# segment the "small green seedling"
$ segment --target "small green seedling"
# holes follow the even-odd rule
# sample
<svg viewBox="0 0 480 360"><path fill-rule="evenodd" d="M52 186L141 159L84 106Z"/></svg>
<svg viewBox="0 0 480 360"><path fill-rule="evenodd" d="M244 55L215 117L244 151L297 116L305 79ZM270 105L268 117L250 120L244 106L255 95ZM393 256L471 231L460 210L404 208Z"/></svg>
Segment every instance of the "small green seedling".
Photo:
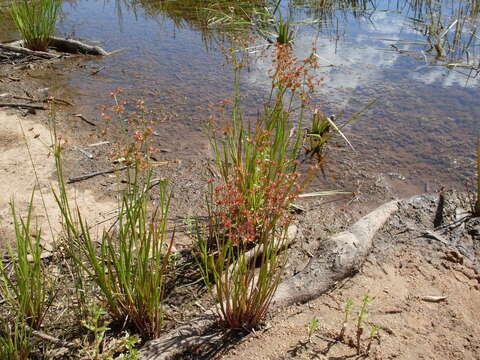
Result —
<svg viewBox="0 0 480 360"><path fill-rule="evenodd" d="M83 327L85 327L90 333L93 338L92 342L88 341L88 336L84 341L84 348L80 351L90 358L94 359L98 359L102 351L101 349L105 334L109 329L104 323L103 318L107 313L104 309L97 305L92 305L89 309L89 313L87 319L81 321Z"/></svg>
<svg viewBox="0 0 480 360"><path fill-rule="evenodd" d="M138 360L138 352L135 348L140 341L139 335L131 335L126 332L124 336L118 338L110 339L107 343L106 332L111 329L107 327L104 318L108 313L101 307L95 304L89 307L89 314L86 320L82 320L82 325L91 333L84 338L80 348L80 353L85 356L84 358L99 360L108 360L113 358L115 354L122 353L117 359L130 360Z"/></svg>
<svg viewBox="0 0 480 360"><path fill-rule="evenodd" d="M366 352L367 355L370 351L372 343L375 338L378 338L378 333L383 327L379 325L373 325L370 331L368 344L365 352Z"/></svg>
<svg viewBox="0 0 480 360"><path fill-rule="evenodd" d="M311 339L314 333L318 330L319 324L319 320L316 318L312 318L308 323L308 341L311 342Z"/></svg>
<svg viewBox="0 0 480 360"><path fill-rule="evenodd" d="M365 320L368 316L368 305L372 302L374 298L369 296L367 292L362 299L362 303L360 309L357 314L356 331L356 338L357 354L361 354L361 335L363 334L364 328L364 322Z"/></svg>
<svg viewBox="0 0 480 360"><path fill-rule="evenodd" d="M344 311L344 319L341 330L339 334L338 338L341 342L344 338L345 332L350 316L352 313L351 308L353 305L353 300L349 299L348 299L345 304Z"/></svg>
<svg viewBox="0 0 480 360"><path fill-rule="evenodd" d="M350 320L354 321L356 330L355 331L355 341L349 340L348 344L356 348L358 355L362 354L362 348L361 343L364 332L366 318L368 317L368 307L374 299L374 297L369 296L367 292L362 298L355 318L352 318L352 308L355 302L350 299L346 301L344 308L344 315L342 327L337 338L338 341L345 341L345 335L348 324ZM368 338L368 342L364 354L368 354L371 348L374 339L378 339L378 333L382 326L378 325L372 325Z"/></svg>

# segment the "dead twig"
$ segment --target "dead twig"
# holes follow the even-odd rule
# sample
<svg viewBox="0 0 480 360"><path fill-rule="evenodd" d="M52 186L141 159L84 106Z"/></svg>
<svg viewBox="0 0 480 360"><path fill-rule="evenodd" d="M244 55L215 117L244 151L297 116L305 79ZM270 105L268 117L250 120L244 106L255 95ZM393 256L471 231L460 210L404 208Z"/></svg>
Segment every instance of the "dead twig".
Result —
<svg viewBox="0 0 480 360"><path fill-rule="evenodd" d="M76 177L69 178L67 182L68 184L73 183L85 180L96 176L113 173L118 171L122 171L128 168L128 166L122 166L124 167L110 169L94 172Z"/></svg>
<svg viewBox="0 0 480 360"><path fill-rule="evenodd" d="M81 114L73 114L72 116L80 118L82 120L88 124L92 126L96 126L96 124L86 118Z"/></svg>
<svg viewBox="0 0 480 360"><path fill-rule="evenodd" d="M103 67L101 67L93 71L89 74L89 76L93 76L97 74L104 69L105 69L104 65Z"/></svg>
<svg viewBox="0 0 480 360"><path fill-rule="evenodd" d="M51 343L61 347L65 347L71 349L76 349L79 347L78 346L72 343L64 341L60 339L42 332L37 330L32 330L32 335L33 335L43 340Z"/></svg>
<svg viewBox="0 0 480 360"><path fill-rule="evenodd" d="M45 109L44 105L28 104L9 103L0 103L0 107L10 107L17 108L30 109L41 110L45 110Z"/></svg>
<svg viewBox="0 0 480 360"><path fill-rule="evenodd" d="M94 155L79 147L73 147L87 157L89 159L93 159L94 157Z"/></svg>

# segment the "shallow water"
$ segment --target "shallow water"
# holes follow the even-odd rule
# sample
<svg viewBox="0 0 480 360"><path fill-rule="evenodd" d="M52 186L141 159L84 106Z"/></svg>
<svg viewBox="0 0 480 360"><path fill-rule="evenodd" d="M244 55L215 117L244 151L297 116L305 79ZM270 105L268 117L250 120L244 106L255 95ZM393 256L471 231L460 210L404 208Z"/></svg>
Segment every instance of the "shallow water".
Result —
<svg viewBox="0 0 480 360"><path fill-rule="evenodd" d="M307 19L308 24L297 27L295 50L299 56L307 55L315 41L322 66L319 71L324 78L316 102L323 105L325 112L348 115L358 110L375 98L381 97L377 104L349 127L347 133L364 162L372 164L371 170L406 178L405 182L448 184L463 187L464 180L473 177L475 140L480 133L480 100L478 96L479 80L468 68L449 69L441 65L448 63L479 64L476 36L471 36L478 19L467 3L452 0L429 4L438 11L429 13L426 3L375 1L367 2L343 9L337 4L331 12L317 9L314 1L292 2L283 4L283 13L292 15L294 20ZM194 8L195 1L142 1L131 3L116 1L79 0L62 4L64 14L58 32L76 37L98 40L107 50L126 49L104 59L90 59L82 63L87 67L64 73L53 79L45 74L46 80L72 98L83 108L83 113L96 118L99 114L99 104L112 102L108 94L114 89L123 87L126 98L144 98L150 109L166 111L176 116L158 126L159 138L180 157L196 156L206 151L208 145L202 132L203 121L208 117L208 104L230 96L233 75L219 47L228 45L223 32L207 26L205 13L200 10L207 6L204 0L198 8ZM245 101L254 108L268 93L268 61L262 58L253 61L243 78L243 85L248 95ZM435 50L425 43L434 23L445 42L446 56L444 60L435 59ZM10 40L16 36L10 24L4 20L0 25L0 40ZM468 19L461 37L455 38L458 21ZM448 51L448 43L454 43L456 49ZM97 75L89 76L97 68L103 68ZM455 24L455 12L463 14ZM256 44L266 43L262 37ZM432 32L429 40L435 40Z"/></svg>

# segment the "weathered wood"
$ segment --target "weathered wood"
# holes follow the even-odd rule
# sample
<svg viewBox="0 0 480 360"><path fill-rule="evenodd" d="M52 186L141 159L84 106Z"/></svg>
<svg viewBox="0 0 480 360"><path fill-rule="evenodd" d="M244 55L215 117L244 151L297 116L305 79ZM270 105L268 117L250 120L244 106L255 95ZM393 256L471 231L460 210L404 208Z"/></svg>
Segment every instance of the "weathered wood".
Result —
<svg viewBox="0 0 480 360"><path fill-rule="evenodd" d="M105 56L110 54L102 48L98 46L89 45L78 40L61 38L59 37L51 37L50 40L49 47L54 48L60 52L72 54L82 54L100 56ZM35 51L28 49L23 46L23 41L19 40L8 44L0 44L0 49L11 52L47 59L52 59L61 57L62 55L39 51Z"/></svg>
<svg viewBox="0 0 480 360"><path fill-rule="evenodd" d="M45 110L45 106L43 105L28 104L10 103L0 103L0 107L6 107L21 108L28 109L41 110Z"/></svg>
<svg viewBox="0 0 480 360"><path fill-rule="evenodd" d="M180 358L185 352L198 346L202 345L204 337L205 330L215 324L218 319L218 316L214 310L207 310L202 316L193 321L189 324L175 329L158 339L147 342L140 351L140 358L143 360L150 360L171 359Z"/></svg>
<svg viewBox="0 0 480 360"><path fill-rule="evenodd" d="M50 47L53 47L62 52L72 53L74 54L79 53L88 55L105 56L110 54L102 48L98 46L94 46L86 44L80 41L72 39L68 39L56 37L50 37Z"/></svg>
<svg viewBox="0 0 480 360"><path fill-rule="evenodd" d="M45 59L52 59L57 58L60 56L59 55L38 51L33 51L29 49L20 46L16 46L4 44L0 44L0 49L2 49L10 52L19 53L25 55L37 57Z"/></svg>
<svg viewBox="0 0 480 360"><path fill-rule="evenodd" d="M337 234L328 239L324 245L329 250L311 259L305 268L296 275L280 284L273 298L271 308L276 309L285 307L297 303L304 303L317 297L332 287L335 283L358 270L371 249L373 237L389 218L398 208L398 201L390 201L358 220L349 230Z"/></svg>

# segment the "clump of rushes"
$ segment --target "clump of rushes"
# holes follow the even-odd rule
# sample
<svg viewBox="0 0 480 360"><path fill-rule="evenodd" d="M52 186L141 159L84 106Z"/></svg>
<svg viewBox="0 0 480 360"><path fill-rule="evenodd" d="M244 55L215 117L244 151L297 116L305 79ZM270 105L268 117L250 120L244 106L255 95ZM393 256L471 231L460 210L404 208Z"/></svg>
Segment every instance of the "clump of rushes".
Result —
<svg viewBox="0 0 480 360"><path fill-rule="evenodd" d="M3 360L25 360L30 358L30 355L33 349L31 342L31 330L25 323L24 319L16 318L12 326L9 322L0 321L1 326L0 329L0 358Z"/></svg>
<svg viewBox="0 0 480 360"><path fill-rule="evenodd" d="M347 120L340 124L339 124L334 115L326 116L317 108L314 110L310 127L307 131L306 135L308 142L307 154L317 157L319 163L323 161L325 150L325 146L331 137L337 132L352 149L353 147L343 133L342 130L364 112L376 103L379 98L376 98L354 114Z"/></svg>
<svg viewBox="0 0 480 360"><path fill-rule="evenodd" d="M56 23L60 13L61 5L60 0L13 0L11 6L11 13L15 24L22 36L24 41L24 46L32 50L39 51L46 51L50 42L50 38L54 33Z"/></svg>
<svg viewBox="0 0 480 360"><path fill-rule="evenodd" d="M323 157L324 146L331 135L331 125L329 119L317 109L315 109L312 119L311 127L307 131L306 135L308 139L309 146L307 149L307 153L317 157L320 162Z"/></svg>
<svg viewBox="0 0 480 360"><path fill-rule="evenodd" d="M128 166L126 188L122 193L118 215L115 224L109 232L104 232L98 242L91 235L88 225L77 209L71 210L65 187L61 156L61 145L55 140L54 150L60 191L56 195L57 201L62 213L66 236L71 244L69 254L75 262L98 286L101 299L110 316L118 322L131 324L145 340L160 336L163 327L165 287L165 282L168 270L173 241L166 239L167 222L170 200L166 180L162 179L153 182L152 171L149 161L149 136L153 133L150 128L144 127L134 131L134 140L130 146L125 147L123 155L124 163ZM151 189L158 184L158 203L154 206L150 203ZM122 112L124 106L116 105L117 111Z"/></svg>
<svg viewBox="0 0 480 360"><path fill-rule="evenodd" d="M220 317L228 328L255 328L264 318L279 282L286 260L287 230L292 218L289 208L310 176L300 181L296 161L303 137L301 126L304 109L316 82L307 72L317 66L314 56L301 61L294 57L291 47L277 43L275 47L274 69L271 73L272 85L270 98L254 125L244 122L240 104L239 65L237 69L231 115L226 117L225 102L220 105L221 122L214 115L211 119L211 143L215 156L213 173L218 173L220 179L211 178L207 200L209 223L206 230L199 228L198 241L202 272L212 294L217 301ZM300 102L297 114L298 130L293 127L294 104L296 100Z"/></svg>
<svg viewBox="0 0 480 360"><path fill-rule="evenodd" d="M294 40L294 33L292 29L291 28L290 21L288 20L284 20L282 16L280 14L276 28L277 34L276 42L283 45L292 45Z"/></svg>
<svg viewBox="0 0 480 360"><path fill-rule="evenodd" d="M50 306L55 296L55 288L53 283L44 268L42 261L42 248L40 244L40 239L41 233L39 229L34 229L32 225L32 206L34 191L32 195L28 208L27 217L24 219L17 216L14 204L11 202L11 207L16 240L15 249L10 251L10 260L12 267L12 274L0 261L0 293L5 301L10 305L17 319L34 329L39 329Z"/></svg>
<svg viewBox="0 0 480 360"><path fill-rule="evenodd" d="M30 354L33 349L31 345L31 337L32 329L39 329L52 303L56 293L55 286L45 269L42 260L42 248L40 244L41 231L32 225L32 207L34 194L33 190L26 218L18 217L12 200L11 206L15 234L15 248L10 250L9 266L4 265L3 261L0 261L0 298L9 306L6 318L1 320L0 335L0 358L16 360L21 359L28 359Z"/></svg>

